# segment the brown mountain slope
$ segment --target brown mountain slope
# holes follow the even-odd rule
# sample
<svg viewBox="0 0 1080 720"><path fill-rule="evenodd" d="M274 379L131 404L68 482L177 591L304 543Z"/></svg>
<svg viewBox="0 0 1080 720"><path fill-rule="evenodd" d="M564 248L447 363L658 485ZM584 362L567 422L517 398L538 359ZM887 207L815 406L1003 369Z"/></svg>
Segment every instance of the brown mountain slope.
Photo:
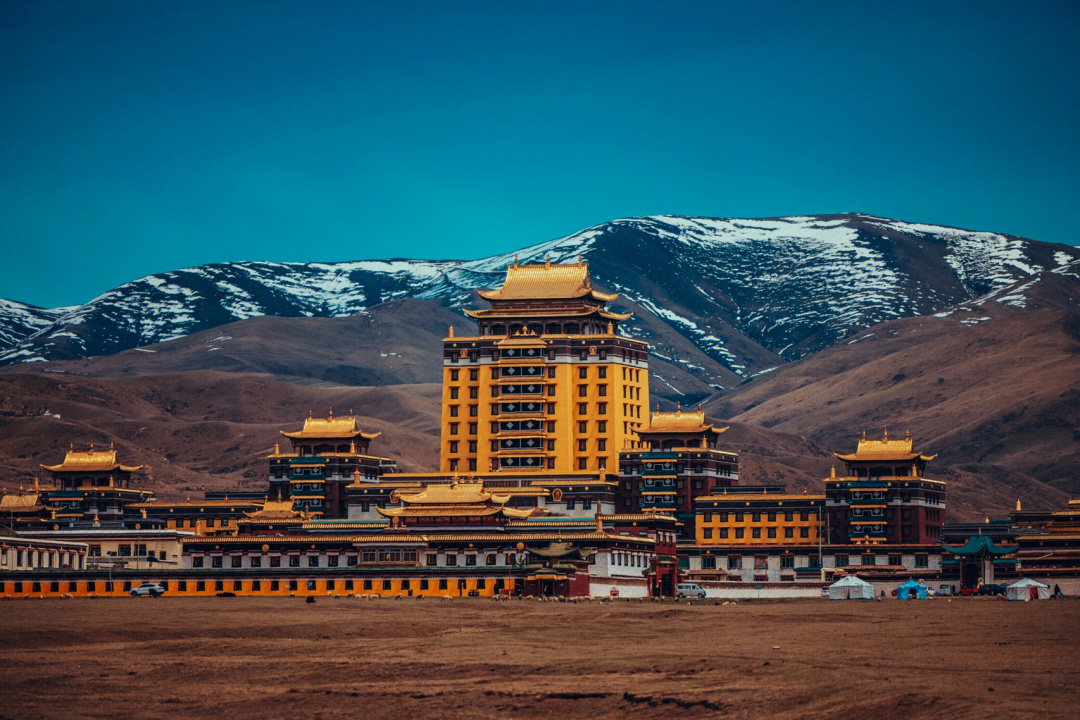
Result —
<svg viewBox="0 0 1080 720"><path fill-rule="evenodd" d="M439 384L421 384L379 387L352 387L322 383L288 383L263 375L209 371L192 371L120 378L96 378L48 373L7 373L0 375L0 462L4 470L0 486L9 489L31 484L35 475L45 477L38 464L58 461L70 443L115 443L124 461L148 465L143 482L164 497L176 497L211 489L265 489L266 455L281 438L278 430L297 428L310 407L322 414L332 405L338 414L354 410L364 428L382 432L371 450L396 459L403 471L436 470L438 461ZM742 452L742 477L744 484L779 483L810 490L827 471L829 452L804 438L736 423L725 436L726 447ZM46 409L58 418L41 414Z"/></svg>
<svg viewBox="0 0 1080 720"><path fill-rule="evenodd" d="M883 323L847 341L760 378L713 402L708 408L715 414L783 431L803 433L832 448L851 448L862 429L876 435L886 425L895 434L908 429L927 452L938 453L938 473L955 472L954 498L965 497L976 508L1001 511L1018 497L1041 506L1059 503L1066 494L1080 491L1080 279L1073 273L1047 273L1038 280L959 307L955 312Z"/></svg>
<svg viewBox="0 0 1080 720"><path fill-rule="evenodd" d="M351 316L331 318L262 316L243 320L178 339L110 355L48 363L47 371L98 377L126 377L201 370L241 373L266 373L282 380L304 383L314 381L354 386L375 386L441 382L441 343L451 325L458 336L475 334L477 325L458 309L448 307L440 301L406 299L386 302ZM699 375L703 368L708 376L725 373L735 377L697 347L633 303L620 301L618 308L643 315L643 323L655 337L664 338L664 348L674 363L655 355L651 363L654 390L660 398L696 401L715 392ZM0 375L15 372L40 372L43 367L17 365L0 368Z"/></svg>
<svg viewBox="0 0 1080 720"><path fill-rule="evenodd" d="M8 373L0 376L0 484L8 489L31 482L35 475L46 477L38 464L58 461L70 443L115 443L124 461L146 465L145 483L167 498L208 489L265 488L265 457L281 438L279 429L297 429L310 408L323 414L332 405L339 414L354 409L364 428L384 433L376 441L377 452L396 458L402 470L430 470L438 451L439 386L430 384L380 387L352 387L324 384L297 384L256 375L202 371L138 377L100 379L52 374ZM41 415L43 408L61 417Z"/></svg>

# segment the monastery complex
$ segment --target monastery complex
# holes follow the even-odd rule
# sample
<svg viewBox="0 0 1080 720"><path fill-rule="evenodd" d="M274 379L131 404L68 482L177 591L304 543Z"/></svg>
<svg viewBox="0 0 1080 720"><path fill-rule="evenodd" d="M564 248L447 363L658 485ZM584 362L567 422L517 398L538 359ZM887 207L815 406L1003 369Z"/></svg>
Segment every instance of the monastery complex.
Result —
<svg viewBox="0 0 1080 720"><path fill-rule="evenodd" d="M910 436L859 438L814 493L790 493L782 487L741 485L738 455L724 447L725 426L695 407L662 412L650 404L648 344L621 334L618 326L630 316L607 309L618 296L594 289L586 263L521 265L513 262L500 289L479 292L491 307L467 312L476 322L475 334L444 338L439 472L399 473L395 459L379 455L378 433L367 432L352 413L302 417L286 429L268 457L265 490L207 493L203 499L164 503L139 486L143 468L124 464L114 447L72 447L29 489L0 498L0 597L124 595L145 583L158 583L166 595L290 595L656 597L675 596L681 583L692 583L712 597L820 596L823 584L850 575L894 586L911 579L968 586L1027 575L1051 581L1080 576L1080 504L1044 514L1018 510L1007 520L970 524L946 524L947 487L927 470L932 460Z"/></svg>

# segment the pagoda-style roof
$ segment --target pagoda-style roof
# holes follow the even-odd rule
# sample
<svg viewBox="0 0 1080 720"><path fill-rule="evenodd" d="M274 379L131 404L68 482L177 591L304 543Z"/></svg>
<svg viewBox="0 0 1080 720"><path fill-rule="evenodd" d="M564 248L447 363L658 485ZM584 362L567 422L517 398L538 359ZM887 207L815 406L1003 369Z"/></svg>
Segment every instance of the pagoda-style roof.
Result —
<svg viewBox="0 0 1080 720"><path fill-rule="evenodd" d="M1005 546L995 544L990 537L983 535L975 535L970 537L963 545L958 546L942 545L943 549L955 555L977 555L984 552L989 555L1005 555L1016 552L1019 546Z"/></svg>
<svg viewBox="0 0 1080 720"><path fill-rule="evenodd" d="M357 422L351 411L347 417L334 418L332 409L326 418L315 418L309 411L309 415L305 420L303 428L299 431L290 432L280 431L283 436L295 439L354 439L359 437L369 440L376 439L381 433L365 433L358 427Z"/></svg>
<svg viewBox="0 0 1080 720"><path fill-rule="evenodd" d="M76 451L72 448L66 454L64 461L57 465L41 465L41 467L51 472L105 472L117 470L132 473L140 470L143 466L127 466L118 462L116 451L112 446L107 450L95 450L92 443L87 451Z"/></svg>
<svg viewBox="0 0 1080 720"><path fill-rule="evenodd" d="M482 481L453 481L448 484L431 484L419 492L409 492L395 491L390 498L402 502L402 507L392 508L376 507L379 513L386 517L412 517L461 516L476 517L502 514L506 517L522 518L531 516L533 509L517 509L505 507L505 503L510 499L509 495L496 494L484 489Z"/></svg>
<svg viewBox="0 0 1080 720"><path fill-rule="evenodd" d="M911 461L915 460L928 461L934 459L937 455L926 455L913 450L913 442L908 433L901 440L890 440L886 430L881 440L867 440L865 432L859 442L855 453L848 454L834 453L837 458L846 461Z"/></svg>
<svg viewBox="0 0 1080 720"><path fill-rule="evenodd" d="M665 412L655 411L650 417L649 426L637 430L638 434L685 434L709 432L719 435L726 431L728 427L718 428L707 422L704 411L700 408L696 411L683 411L680 406L673 412Z"/></svg>
<svg viewBox="0 0 1080 720"><path fill-rule="evenodd" d="M510 317L521 318L530 317L545 318L556 314L559 318L575 317L583 318L595 315L607 320L625 321L632 317L632 313L619 313L603 309L599 307L590 307L571 310L561 308L541 307L505 309L494 308L475 310L464 310L465 314L476 319Z"/></svg>
<svg viewBox="0 0 1080 720"><path fill-rule="evenodd" d="M502 287L494 290L479 290L480 296L490 301L501 300L575 299L587 297L605 303L615 300L619 294L606 294L593 289L588 269L588 264L580 261L575 264L553 264L549 261L542 264L520 265L516 262L508 266L506 278Z"/></svg>
<svg viewBox="0 0 1080 720"><path fill-rule="evenodd" d="M294 509L292 500L267 500L260 509L249 513L245 513L245 519L241 522L270 522L293 521L300 520L305 522L308 518L307 513L300 513Z"/></svg>
<svg viewBox="0 0 1080 720"><path fill-rule="evenodd" d="M34 492L35 493L6 494L0 497L0 512L12 513L15 512L31 512L43 509L39 501L40 497L40 493Z"/></svg>

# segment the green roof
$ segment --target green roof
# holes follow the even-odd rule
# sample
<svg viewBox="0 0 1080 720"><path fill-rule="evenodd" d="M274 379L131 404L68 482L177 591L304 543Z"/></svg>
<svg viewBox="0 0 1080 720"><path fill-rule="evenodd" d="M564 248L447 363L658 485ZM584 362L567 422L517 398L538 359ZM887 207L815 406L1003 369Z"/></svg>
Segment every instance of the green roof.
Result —
<svg viewBox="0 0 1080 720"><path fill-rule="evenodd" d="M975 555L984 552L991 555L1004 555L1018 551L1018 546L1000 546L995 544L988 536L980 535L976 535L968 538L965 544L958 546L942 545L943 549L955 555Z"/></svg>

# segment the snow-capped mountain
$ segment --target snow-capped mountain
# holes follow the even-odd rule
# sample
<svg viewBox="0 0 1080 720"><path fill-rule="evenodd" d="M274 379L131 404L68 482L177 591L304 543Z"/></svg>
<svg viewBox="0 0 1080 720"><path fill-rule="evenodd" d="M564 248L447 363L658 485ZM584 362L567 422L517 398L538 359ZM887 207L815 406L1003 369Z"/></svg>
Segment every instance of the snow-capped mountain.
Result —
<svg viewBox="0 0 1080 720"><path fill-rule="evenodd" d="M1080 258L1080 249L1008 236L852 214L749 220L660 216L617 220L518 251L472 261L401 260L316 263L243 262L196 267L150 276L122 285L81 306L48 311L8 301L0 307L0 365L107 354L167 340L254 316L343 316L398 297L440 299L455 307L473 303L473 289L500 285L506 266L517 257L520 262L587 260L596 284L623 294L618 304L635 312L625 331L652 342L656 354L697 376L704 384L721 388L823 348L879 322L907 316L932 314Z"/></svg>
<svg viewBox="0 0 1080 720"><path fill-rule="evenodd" d="M11 300L0 299L0 348L9 348L47 328L71 309L69 308L47 309Z"/></svg>

